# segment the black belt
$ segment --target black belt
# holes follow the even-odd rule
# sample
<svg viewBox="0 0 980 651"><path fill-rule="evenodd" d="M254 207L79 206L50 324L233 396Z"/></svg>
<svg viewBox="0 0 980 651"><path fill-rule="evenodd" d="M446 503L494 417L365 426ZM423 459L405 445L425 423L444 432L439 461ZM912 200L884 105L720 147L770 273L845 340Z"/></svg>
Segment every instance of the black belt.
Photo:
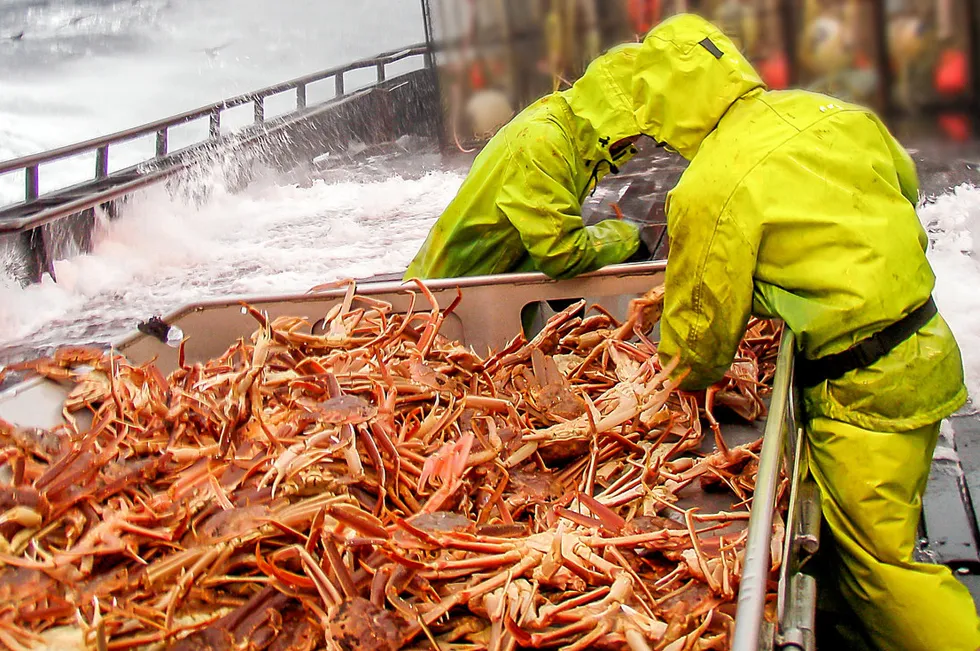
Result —
<svg viewBox="0 0 980 651"><path fill-rule="evenodd" d="M831 354L815 360L806 359L800 352L795 359L795 377L801 387L811 387L828 380L837 379L850 371L869 366L883 357L900 344L908 339L933 318L939 312L931 296L927 302L898 321L840 353Z"/></svg>

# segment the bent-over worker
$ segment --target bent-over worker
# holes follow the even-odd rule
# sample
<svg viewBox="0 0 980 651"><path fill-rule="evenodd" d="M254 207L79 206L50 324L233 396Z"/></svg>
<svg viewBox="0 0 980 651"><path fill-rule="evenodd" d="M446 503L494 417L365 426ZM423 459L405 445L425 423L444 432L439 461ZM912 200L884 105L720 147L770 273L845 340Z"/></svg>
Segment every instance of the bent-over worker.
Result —
<svg viewBox="0 0 980 651"><path fill-rule="evenodd" d="M635 60L640 44L620 45L594 60L583 75L570 89L545 96L525 109L493 136L474 162L456 196L431 229L426 240L405 273L405 278L443 278L537 270L555 278L571 277L629 259L640 247L638 228L624 220L607 220L585 227L581 216L582 204L605 174L614 173L637 152L633 144L639 136L631 94Z"/></svg>
<svg viewBox="0 0 980 651"><path fill-rule="evenodd" d="M966 400L961 355L953 336L931 299L935 278L925 254L928 239L916 215L918 183L913 160L871 111L822 95L801 91L769 92L752 66L716 27L696 16L682 14L653 28L642 44L633 91L640 130L684 156L691 163L667 199L669 247L660 351L664 363L679 355L683 389L702 389L720 380L730 366L750 315L781 318L798 339L797 376L803 389L809 470L819 488L823 515L836 543L840 590L861 621L871 644L883 650L974 650L980 647L980 622L970 595L945 566L912 561L923 495L941 420L956 411Z"/></svg>

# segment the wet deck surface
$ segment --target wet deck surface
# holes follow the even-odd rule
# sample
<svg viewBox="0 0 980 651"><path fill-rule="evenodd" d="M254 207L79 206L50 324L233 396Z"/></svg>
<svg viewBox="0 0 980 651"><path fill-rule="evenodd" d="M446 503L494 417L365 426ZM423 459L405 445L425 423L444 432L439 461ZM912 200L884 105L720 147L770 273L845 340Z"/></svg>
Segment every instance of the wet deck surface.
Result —
<svg viewBox="0 0 980 651"><path fill-rule="evenodd" d="M980 515L977 510L980 505L980 415L971 409L964 409L947 421L935 455L924 499L921 546L920 551L922 559L945 564L951 567L959 580L968 587L976 603L980 606Z"/></svg>

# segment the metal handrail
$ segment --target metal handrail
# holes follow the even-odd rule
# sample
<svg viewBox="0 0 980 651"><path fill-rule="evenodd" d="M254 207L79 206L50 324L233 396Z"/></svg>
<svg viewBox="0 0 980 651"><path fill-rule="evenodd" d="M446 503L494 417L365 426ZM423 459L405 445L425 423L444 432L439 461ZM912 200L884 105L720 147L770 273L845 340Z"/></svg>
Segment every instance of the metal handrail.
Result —
<svg viewBox="0 0 980 651"><path fill-rule="evenodd" d="M73 194L66 194L62 201L52 203L50 207L45 208L41 203L50 197L56 197L61 193L69 193L75 186L59 189L50 195L46 195L36 202L24 202L6 207L0 211L33 206L38 208L28 214L14 217L0 217L0 235L29 231L96 206L100 206L122 198L136 191L166 180L194 166L198 162L192 156L182 156L207 142L189 146L167 156L168 164L161 169L143 171L134 175L145 162L113 173L109 178L119 181L102 190L93 190L75 198ZM244 135L236 140L236 145L247 145L264 136L258 132ZM294 113L278 117L274 120L282 125L291 119L301 119ZM354 98L368 89L360 89L342 97L340 101ZM322 105L326 107L333 106L337 97ZM90 181L79 185L87 185Z"/></svg>
<svg viewBox="0 0 980 651"><path fill-rule="evenodd" d="M374 57L327 69L226 99L212 104L111 134L51 150L0 162L0 174L21 170L25 172L25 204L39 198L39 166L83 153L96 151L95 180L108 178L108 155L110 146L155 133L157 138L154 160L168 155L168 133L170 128L210 116L209 138L198 143L217 139L220 135L221 115L223 111L250 103L254 104L254 122L259 125L265 121L265 98L292 90L296 90L296 111L307 108L307 86L331 77L335 77L335 100L345 96L344 77L345 73L360 69L375 67L377 71L377 84L386 81L386 66L403 59L427 54L428 48L423 45L415 45L382 53Z"/></svg>
<svg viewBox="0 0 980 651"><path fill-rule="evenodd" d="M765 430L749 523L742 576L740 582L732 647L733 651L757 651L760 647L770 563L770 541L772 536L773 518L780 475L780 463L783 458L785 440L790 424L793 393L793 359L795 340L792 332L785 327L780 343L773 388Z"/></svg>

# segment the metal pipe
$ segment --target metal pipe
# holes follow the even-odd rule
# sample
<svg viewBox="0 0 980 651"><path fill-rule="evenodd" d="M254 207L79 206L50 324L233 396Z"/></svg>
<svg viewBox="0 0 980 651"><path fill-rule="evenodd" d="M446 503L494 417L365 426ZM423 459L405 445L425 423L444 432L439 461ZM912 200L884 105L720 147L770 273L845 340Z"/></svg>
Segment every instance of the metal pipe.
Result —
<svg viewBox="0 0 980 651"><path fill-rule="evenodd" d="M157 132L156 139L155 155L159 158L165 156L168 152L168 128L162 128Z"/></svg>
<svg viewBox="0 0 980 651"><path fill-rule="evenodd" d="M385 81L386 75L385 64L380 61L377 65L377 83L381 83Z"/></svg>
<svg viewBox="0 0 980 651"><path fill-rule="evenodd" d="M159 130L210 116L215 112L252 102L258 97L263 98L294 89L299 86L319 81L344 72L376 66L380 61L389 64L409 57L426 55L427 49L424 45L416 45L386 52L374 57L338 67L327 69L267 87L169 117L128 129L78 143L18 158L0 162L0 174L27 168L31 166L50 162L94 150L104 145L113 144L158 132Z"/></svg>
<svg viewBox="0 0 980 651"><path fill-rule="evenodd" d="M425 56L425 66L430 69L435 67L434 55L435 47L433 32L432 15L430 5L430 0L421 0L421 4L426 51Z"/></svg>
<svg viewBox="0 0 980 651"><path fill-rule="evenodd" d="M37 163L29 166L25 170L25 201L29 202L35 200L39 195L39 171Z"/></svg>
<svg viewBox="0 0 980 651"><path fill-rule="evenodd" d="M780 651L813 651L816 647L815 630L816 626L815 617L817 598L817 583L815 578L807 574L797 573L790 578L787 590L788 595L786 612L781 622L782 628L780 635Z"/></svg>
<svg viewBox="0 0 980 651"><path fill-rule="evenodd" d="M335 97L339 98L345 94L344 81L344 74L342 71L335 74Z"/></svg>
<svg viewBox="0 0 980 651"><path fill-rule="evenodd" d="M803 473L803 434L802 429L796 429L795 435L786 437L784 448L786 455L786 464L790 471L789 501L785 526L785 534L783 544L783 562L780 568L780 574L777 598L777 613L779 622L784 621L787 597L787 592L791 575L799 569L795 562L791 560L795 551L794 541L799 530L802 517L802 506L799 502L800 495L799 490ZM787 429L793 425L789 423Z"/></svg>
<svg viewBox="0 0 980 651"><path fill-rule="evenodd" d="M307 88L306 84L302 84L296 87L296 106L297 110L301 110L307 107Z"/></svg>
<svg viewBox="0 0 980 651"><path fill-rule="evenodd" d="M254 123L259 124L264 123L264 101L262 97L257 97L254 101Z"/></svg>
<svg viewBox="0 0 980 651"><path fill-rule="evenodd" d="M108 176L108 144L107 144L97 148L96 155L95 178L99 180Z"/></svg>
<svg viewBox="0 0 980 651"><path fill-rule="evenodd" d="M786 424L786 413L790 403L794 340L791 332L786 328L781 339L771 401L764 436L749 523L742 578L740 584L732 651L757 651L760 647L760 631L764 616L766 589L770 566L770 542L772 534L773 512L779 479Z"/></svg>

